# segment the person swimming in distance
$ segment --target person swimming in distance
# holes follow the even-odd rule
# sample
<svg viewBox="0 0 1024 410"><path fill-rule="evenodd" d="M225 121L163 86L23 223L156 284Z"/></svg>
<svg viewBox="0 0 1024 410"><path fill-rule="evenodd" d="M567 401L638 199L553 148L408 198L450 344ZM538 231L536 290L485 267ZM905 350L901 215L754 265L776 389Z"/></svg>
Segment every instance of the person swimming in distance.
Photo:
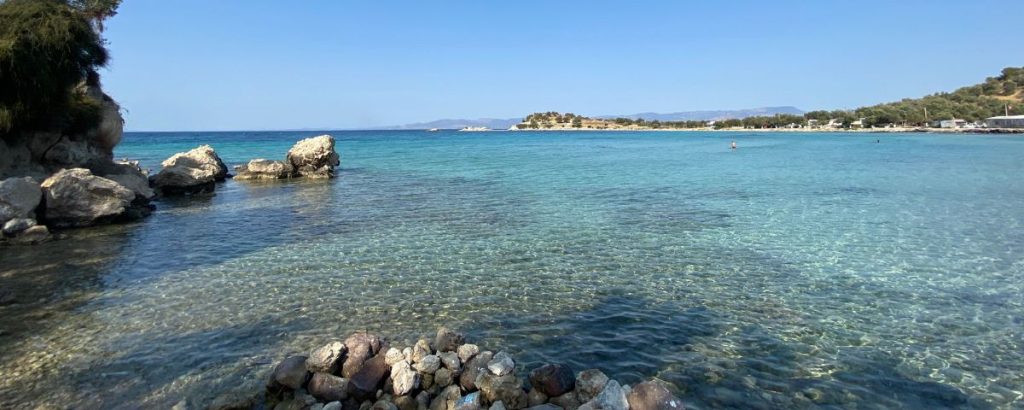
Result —
<svg viewBox="0 0 1024 410"><path fill-rule="evenodd" d="M733 140L731 143L731 148L732 150L736 150L737 149L737 145L735 141Z"/></svg>

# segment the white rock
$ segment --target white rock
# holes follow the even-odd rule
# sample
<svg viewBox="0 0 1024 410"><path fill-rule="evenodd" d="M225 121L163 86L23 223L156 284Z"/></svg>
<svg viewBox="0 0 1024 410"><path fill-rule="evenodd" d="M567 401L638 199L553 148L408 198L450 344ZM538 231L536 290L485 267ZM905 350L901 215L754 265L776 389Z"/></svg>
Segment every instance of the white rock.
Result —
<svg viewBox="0 0 1024 410"><path fill-rule="evenodd" d="M394 395L398 396L407 395L419 386L420 376L405 360L399 360L391 366L391 375Z"/></svg>
<svg viewBox="0 0 1024 410"><path fill-rule="evenodd" d="M213 148L208 145L203 145L187 152L175 154L163 162L161 171L154 176L152 180L153 185L165 194L190 193L212 190L212 184L216 181L224 180L228 174L227 168L216 153Z"/></svg>
<svg viewBox="0 0 1024 410"><path fill-rule="evenodd" d="M474 344L463 344L457 349L458 357L462 363L466 363L472 358L480 352L480 350L478 346Z"/></svg>
<svg viewBox="0 0 1024 410"><path fill-rule="evenodd" d="M294 168L297 175L310 178L334 178L334 168L340 164L340 158L335 149L335 139L329 135L322 135L298 141L287 153L287 162Z"/></svg>
<svg viewBox="0 0 1024 410"><path fill-rule="evenodd" d="M440 367L441 363L439 357L435 355L427 355L414 365L415 369L421 373L432 374L437 371Z"/></svg>
<svg viewBox="0 0 1024 410"><path fill-rule="evenodd" d="M60 170L42 183L42 188L44 193L47 224L59 227L80 227L93 225L102 219L107 220L115 218L125 213L135 198L134 192L111 180L93 175L89 170L81 168Z"/></svg>
<svg viewBox="0 0 1024 410"><path fill-rule="evenodd" d="M488 370L492 373L498 376L503 376L512 373L515 367L515 364L511 357L507 352L501 351L495 355L491 361L487 365Z"/></svg>

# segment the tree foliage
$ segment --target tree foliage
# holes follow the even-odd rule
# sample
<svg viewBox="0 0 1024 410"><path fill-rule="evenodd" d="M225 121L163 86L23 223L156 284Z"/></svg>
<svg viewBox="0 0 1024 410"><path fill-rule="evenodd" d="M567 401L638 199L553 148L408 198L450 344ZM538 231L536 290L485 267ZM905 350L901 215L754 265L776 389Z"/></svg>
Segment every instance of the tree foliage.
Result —
<svg viewBox="0 0 1024 410"><path fill-rule="evenodd" d="M7 0L0 2L0 95L0 135L23 129L62 128L81 121L83 116L98 116L98 105L74 91L75 86L85 80L98 85L97 69L108 62L108 53L100 36L90 22L90 17L66 1L52 0ZM103 14L112 15L116 2Z"/></svg>

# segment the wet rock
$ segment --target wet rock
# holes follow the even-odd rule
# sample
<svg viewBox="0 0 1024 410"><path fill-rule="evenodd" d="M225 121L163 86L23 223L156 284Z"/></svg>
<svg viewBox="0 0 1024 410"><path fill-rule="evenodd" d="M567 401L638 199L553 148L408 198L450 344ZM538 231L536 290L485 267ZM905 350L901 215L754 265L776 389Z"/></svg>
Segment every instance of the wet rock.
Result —
<svg viewBox="0 0 1024 410"><path fill-rule="evenodd" d="M218 395L210 404L207 408L209 410L247 410L263 401L262 393L258 389L252 390L247 390L243 389L241 390L228 392ZM178 404L185 404L184 408L187 408L187 403Z"/></svg>
<svg viewBox="0 0 1024 410"><path fill-rule="evenodd" d="M287 162L294 168L296 175L310 178L334 178L334 168L340 164L340 158L335 149L335 140L329 135L316 136L298 141L287 153Z"/></svg>
<svg viewBox="0 0 1024 410"><path fill-rule="evenodd" d="M464 337L463 335L445 327L441 327L436 334L434 347L437 352L443 352L456 351L464 341Z"/></svg>
<svg viewBox="0 0 1024 410"><path fill-rule="evenodd" d="M253 159L245 165L236 167L236 175L233 179L240 180L267 180L286 179L292 177L294 169L288 162L264 159Z"/></svg>
<svg viewBox="0 0 1024 410"><path fill-rule="evenodd" d="M34 211L41 202L43 194L38 182L30 177L22 177L20 178L8 178L0 181L0 225L14 218L35 218Z"/></svg>
<svg viewBox="0 0 1024 410"><path fill-rule="evenodd" d="M371 410L398 410L397 406L393 403L385 399L382 399L377 401L372 405Z"/></svg>
<svg viewBox="0 0 1024 410"><path fill-rule="evenodd" d="M346 351L345 345L340 341L333 341L325 345L312 351L306 362L307 370L313 372L335 373L338 368L339 361Z"/></svg>
<svg viewBox="0 0 1024 410"><path fill-rule="evenodd" d="M512 373L515 368L515 364L511 356L506 352L502 351L493 356L492 360L488 362L487 367L490 372L498 376L503 376Z"/></svg>
<svg viewBox="0 0 1024 410"><path fill-rule="evenodd" d="M386 365L384 355L380 354L366 361L357 373L353 375L350 381L350 393L352 393L358 398L373 398L378 389L382 384L385 377L387 377L391 367Z"/></svg>
<svg viewBox="0 0 1024 410"><path fill-rule="evenodd" d="M479 375L487 372L486 366L488 362L490 362L493 356L492 352L486 351L476 355L468 362L465 365L459 379L459 383L464 391L470 392L477 389L475 383Z"/></svg>
<svg viewBox="0 0 1024 410"><path fill-rule="evenodd" d="M512 409L521 409L526 407L528 403L527 393L522 389L522 381L512 374L508 374L501 376L496 375L489 372L482 372L475 384L482 394L484 399L488 402L502 401L508 407Z"/></svg>
<svg viewBox="0 0 1024 410"><path fill-rule="evenodd" d="M273 379L278 383L294 390L302 388L306 381L308 373L305 364L307 356L292 356L283 360L275 369L273 373Z"/></svg>
<svg viewBox="0 0 1024 410"><path fill-rule="evenodd" d="M361 410L370 410L372 407L374 403L373 402L369 400L365 400L359 405L358 409Z"/></svg>
<svg viewBox="0 0 1024 410"><path fill-rule="evenodd" d="M425 357L433 353L428 341L425 339L420 339L413 347L411 356L413 363L418 363Z"/></svg>
<svg viewBox="0 0 1024 410"><path fill-rule="evenodd" d="M160 192L165 195L187 195L201 193L213 192L215 182L224 180L228 175L228 169L210 145L203 145L187 152L177 153L161 163L162 170L150 179L151 184Z"/></svg>
<svg viewBox="0 0 1024 410"><path fill-rule="evenodd" d="M534 388L529 391L527 396L528 400L528 406L532 407L535 406L546 403L549 397L538 389Z"/></svg>
<svg viewBox="0 0 1024 410"><path fill-rule="evenodd" d="M60 170L42 183L45 221L48 225L58 227L83 227L117 220L124 215L128 215L136 195L132 191L111 180L93 175L89 170L82 168Z"/></svg>
<svg viewBox="0 0 1024 410"><path fill-rule="evenodd" d="M480 397L480 392L474 392L470 393L456 401L455 410L480 410L481 406Z"/></svg>
<svg viewBox="0 0 1024 410"><path fill-rule="evenodd" d="M549 402L558 406L566 410L577 410L581 404L575 392L570 391L559 396L550 398Z"/></svg>
<svg viewBox="0 0 1024 410"><path fill-rule="evenodd" d="M18 244L33 244L40 243L50 238L50 234L48 228L42 225L34 225L20 232L11 239L12 242Z"/></svg>
<svg viewBox="0 0 1024 410"><path fill-rule="evenodd" d="M401 361L406 361L405 357L399 349L393 347L388 349L385 355L385 363L391 366Z"/></svg>
<svg viewBox="0 0 1024 410"><path fill-rule="evenodd" d="M391 376L393 393L397 396L407 395L419 386L420 376L405 360L400 360L391 367Z"/></svg>
<svg viewBox="0 0 1024 410"><path fill-rule="evenodd" d="M431 402L429 409L432 410L454 410L456 402L461 398L461 393L458 386L452 384L440 392Z"/></svg>
<svg viewBox="0 0 1024 410"><path fill-rule="evenodd" d="M434 383L443 388L453 383L453 378L451 370L446 368L442 368L437 370L434 374Z"/></svg>
<svg viewBox="0 0 1024 410"><path fill-rule="evenodd" d="M479 353L479 347L474 344L465 344L458 347L457 351L459 359L462 363L466 363Z"/></svg>
<svg viewBox="0 0 1024 410"><path fill-rule="evenodd" d="M36 225L36 220L29 218L15 218L9 220L5 223L2 224L2 233L7 236L13 236L26 230L31 227Z"/></svg>
<svg viewBox="0 0 1024 410"><path fill-rule="evenodd" d="M435 355L425 355L414 365L415 369L421 373L432 374L440 368L441 362L439 357Z"/></svg>
<svg viewBox="0 0 1024 410"><path fill-rule="evenodd" d="M627 395L627 399L630 410L683 410L684 406L681 400L676 397L664 386L658 383L651 381L647 381L633 386L631 390Z"/></svg>
<svg viewBox="0 0 1024 410"><path fill-rule="evenodd" d="M323 408L322 410L342 410L342 403L339 401L331 401L333 402L326 403Z"/></svg>
<svg viewBox="0 0 1024 410"><path fill-rule="evenodd" d="M308 384L308 390L311 395L324 402L345 400L348 396L347 392L349 388L349 380L331 374L319 372L321 373L314 373Z"/></svg>
<svg viewBox="0 0 1024 410"><path fill-rule="evenodd" d="M529 377L529 381L533 388L539 390L549 397L560 396L575 389L575 378L573 372L568 366L560 364L546 364L530 372Z"/></svg>
<svg viewBox="0 0 1024 410"><path fill-rule="evenodd" d="M506 408L503 402L501 401L496 401L490 406L489 410L506 410Z"/></svg>
<svg viewBox="0 0 1024 410"><path fill-rule="evenodd" d="M580 409L585 410L628 410L629 406L624 390L618 382L614 380L609 380L602 391L593 399L581 405Z"/></svg>
<svg viewBox="0 0 1024 410"><path fill-rule="evenodd" d="M597 396L604 388L609 379L604 373L597 369L590 369L580 372L576 379L575 386L576 393L580 401L584 403L588 402Z"/></svg>
<svg viewBox="0 0 1024 410"><path fill-rule="evenodd" d="M347 353L342 369L342 375L347 378L353 378L356 373L362 368L363 364L373 356L377 354L381 347L381 341L376 335L360 332L352 335L344 341Z"/></svg>
<svg viewBox="0 0 1024 410"><path fill-rule="evenodd" d="M448 351L438 353L437 355L441 360L442 365L446 368L452 371L452 373L457 374L461 371L461 362L456 352Z"/></svg>
<svg viewBox="0 0 1024 410"><path fill-rule="evenodd" d="M418 406L416 399L409 395L401 395L393 398L394 403L399 410L417 410Z"/></svg>

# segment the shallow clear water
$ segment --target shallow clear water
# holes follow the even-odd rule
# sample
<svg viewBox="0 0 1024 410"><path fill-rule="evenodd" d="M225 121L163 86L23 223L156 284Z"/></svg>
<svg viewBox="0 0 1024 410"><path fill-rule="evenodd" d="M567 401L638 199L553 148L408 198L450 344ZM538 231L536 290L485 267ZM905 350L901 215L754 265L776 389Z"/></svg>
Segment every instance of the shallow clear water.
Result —
<svg viewBox="0 0 1024 410"><path fill-rule="evenodd" d="M261 381L277 359L365 328L401 342L432 334L442 324L457 328L486 348L510 350L524 371L546 361L568 362L577 370L595 367L628 384L653 376L672 383L688 407L1018 408L1024 406L1024 159L1024 137L861 134L335 132L343 165L336 180L282 183L225 182L211 198L159 201L157 213L141 223L67 232L65 239L35 247L0 249L0 280L18 302L0 307L0 408L18 408L47 403L80 408L167 407L185 397L198 404L247 380ZM128 134L116 153L152 168L172 153L210 142L230 166L256 157L281 158L294 141L315 132ZM741 149L726 149L733 138Z"/></svg>

